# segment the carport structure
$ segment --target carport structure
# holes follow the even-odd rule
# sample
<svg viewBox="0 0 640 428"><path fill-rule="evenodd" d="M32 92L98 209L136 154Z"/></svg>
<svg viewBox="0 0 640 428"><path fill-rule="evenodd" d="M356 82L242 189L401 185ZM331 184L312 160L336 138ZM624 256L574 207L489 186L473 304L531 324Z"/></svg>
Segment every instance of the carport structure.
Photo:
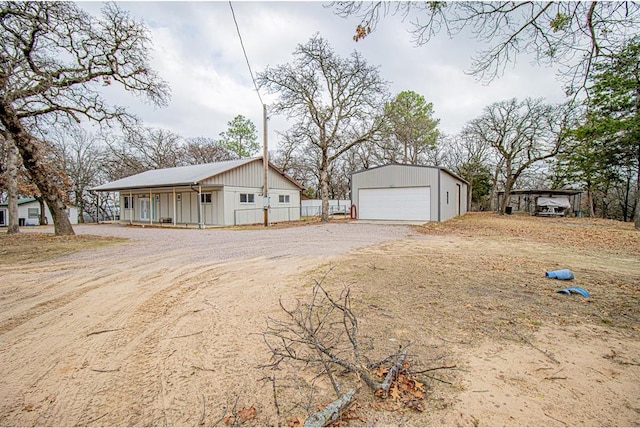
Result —
<svg viewBox="0 0 640 428"><path fill-rule="evenodd" d="M566 198L569 202L569 214L579 217L580 213L582 191L573 189L531 189L529 190L514 190L509 193L509 199L507 202L508 213L513 211L518 212L527 212L533 215L546 215L547 213L541 210L538 201L546 199L555 199ZM504 190L497 193L497 206L501 206L501 202L504 197Z"/></svg>

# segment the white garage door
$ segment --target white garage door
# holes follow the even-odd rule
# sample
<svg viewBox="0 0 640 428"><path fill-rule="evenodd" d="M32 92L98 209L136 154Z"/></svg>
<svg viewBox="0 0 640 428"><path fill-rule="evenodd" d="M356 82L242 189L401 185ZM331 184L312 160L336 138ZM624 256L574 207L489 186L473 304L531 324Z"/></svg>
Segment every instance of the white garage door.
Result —
<svg viewBox="0 0 640 428"><path fill-rule="evenodd" d="M430 221L430 187L403 187L401 188L391 188L359 189L359 208L358 218L370 220L405 220Z"/></svg>

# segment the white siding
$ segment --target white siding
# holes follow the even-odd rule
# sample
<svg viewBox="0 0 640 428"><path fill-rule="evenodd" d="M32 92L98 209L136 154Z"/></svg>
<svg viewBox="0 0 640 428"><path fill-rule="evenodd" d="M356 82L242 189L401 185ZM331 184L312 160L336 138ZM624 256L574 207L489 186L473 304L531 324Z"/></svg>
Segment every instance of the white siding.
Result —
<svg viewBox="0 0 640 428"><path fill-rule="evenodd" d="M269 222L295 221L300 219L300 209L301 203L299 190L297 189L271 189L270 198ZM280 196L283 196L284 202L280 202ZM288 195L289 202L286 202L286 198Z"/></svg>
<svg viewBox="0 0 640 428"><path fill-rule="evenodd" d="M466 183L462 182L444 171L441 172L441 185L440 206L441 211L440 220L444 221L465 213L466 213L466 200L467 198Z"/></svg>
<svg viewBox="0 0 640 428"><path fill-rule="evenodd" d="M23 218L25 226L35 226L40 225L39 219L40 205L37 201L21 203L18 207L18 224ZM78 217L77 208L74 206L70 206L65 209L71 224L78 224ZM45 216L49 225L53 225L53 219L46 202L44 205L44 210ZM8 207L4 206L0 209L6 210L5 214L5 218L6 225L8 225L9 219L9 212ZM29 209L33 209L34 214L37 210L38 217L29 217Z"/></svg>
<svg viewBox="0 0 640 428"><path fill-rule="evenodd" d="M263 223L263 162L259 159L203 181L202 186L202 194L211 194L211 204L202 204L202 219L205 225L227 225ZM152 203L153 223L158 223L163 218L170 218L180 225L191 224L198 224L199 214L198 193L189 187L175 187L176 200L174 213L174 188L164 187L152 190ZM277 170L270 168L268 178L269 190L271 198L271 210L269 216L271 222L296 220L300 218L300 189L291 181L280 174ZM140 221L138 200L140 196L149 198L149 189L135 189L130 192L134 195L133 209L124 209L124 196L129 196L129 190L120 193L121 221ZM240 203L240 193L254 194L254 203ZM279 203L279 195L287 195L290 203Z"/></svg>
<svg viewBox="0 0 640 428"><path fill-rule="evenodd" d="M254 188L256 187L263 188L264 184L264 174L263 163L261 159L257 159L242 166L218 175L202 182L203 185L218 185ZM268 185L270 190L279 189L300 190L290 180L284 177L270 166L267 177Z"/></svg>

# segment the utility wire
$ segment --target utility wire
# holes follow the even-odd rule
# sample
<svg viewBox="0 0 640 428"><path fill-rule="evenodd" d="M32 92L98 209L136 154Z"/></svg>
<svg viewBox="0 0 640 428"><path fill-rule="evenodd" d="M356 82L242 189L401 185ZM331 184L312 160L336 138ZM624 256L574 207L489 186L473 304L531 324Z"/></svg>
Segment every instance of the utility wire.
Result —
<svg viewBox="0 0 640 428"><path fill-rule="evenodd" d="M249 61L244 45L243 41L238 25L235 15L233 7L231 1L229 1L229 4L233 18L242 48L244 55L249 71L252 80L257 94L261 104L264 105L264 103L261 97L254 77Z"/></svg>

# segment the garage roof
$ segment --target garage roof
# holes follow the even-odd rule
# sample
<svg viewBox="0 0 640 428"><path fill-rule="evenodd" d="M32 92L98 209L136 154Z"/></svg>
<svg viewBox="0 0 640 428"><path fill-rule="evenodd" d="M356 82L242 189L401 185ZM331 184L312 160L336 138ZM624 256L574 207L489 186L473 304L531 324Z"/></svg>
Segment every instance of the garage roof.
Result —
<svg viewBox="0 0 640 428"><path fill-rule="evenodd" d="M437 169L445 172L468 185L469 183L468 181L444 167L439 166L435 166L415 165L394 163L390 164L378 166L367 169L360 170L353 173L352 175L368 172L376 169L389 167L390 166L412 167L415 168L424 168Z"/></svg>

